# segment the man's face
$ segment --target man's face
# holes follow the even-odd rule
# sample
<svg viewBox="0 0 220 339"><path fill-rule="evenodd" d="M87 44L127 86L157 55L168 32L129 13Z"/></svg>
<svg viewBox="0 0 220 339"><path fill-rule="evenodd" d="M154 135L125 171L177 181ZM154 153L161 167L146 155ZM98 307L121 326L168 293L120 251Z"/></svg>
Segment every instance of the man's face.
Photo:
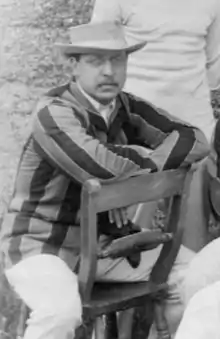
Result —
<svg viewBox="0 0 220 339"><path fill-rule="evenodd" d="M127 54L124 52L100 53L92 54L81 55L78 60L74 60L73 68L73 72L76 80L80 85L89 95L102 104L106 104L116 97L123 87L126 79L127 63Z"/></svg>

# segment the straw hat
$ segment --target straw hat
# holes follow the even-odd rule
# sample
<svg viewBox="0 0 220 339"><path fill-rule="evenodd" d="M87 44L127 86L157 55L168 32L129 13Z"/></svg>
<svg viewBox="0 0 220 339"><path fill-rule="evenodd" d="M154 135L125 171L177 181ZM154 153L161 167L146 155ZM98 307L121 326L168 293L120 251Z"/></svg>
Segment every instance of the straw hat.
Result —
<svg viewBox="0 0 220 339"><path fill-rule="evenodd" d="M61 52L67 57L71 55L93 53L91 52L112 51L124 51L129 54L134 52L140 49L146 45L146 42L144 42L129 44L126 41L122 25L118 24L120 23L105 21L107 22L102 22L90 23L77 26L70 28L70 43L68 44L56 43L55 45L60 48Z"/></svg>

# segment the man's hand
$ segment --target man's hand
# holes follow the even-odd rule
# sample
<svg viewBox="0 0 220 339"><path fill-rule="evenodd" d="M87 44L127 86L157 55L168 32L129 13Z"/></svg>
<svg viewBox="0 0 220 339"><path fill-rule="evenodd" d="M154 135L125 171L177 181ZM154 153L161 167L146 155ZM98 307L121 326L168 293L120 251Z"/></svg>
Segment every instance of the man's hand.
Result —
<svg viewBox="0 0 220 339"><path fill-rule="evenodd" d="M123 227L125 225L127 225L128 221L127 209L125 208L117 208L119 209L114 209L109 211L108 213L109 215L109 219L110 223L115 223L119 229Z"/></svg>

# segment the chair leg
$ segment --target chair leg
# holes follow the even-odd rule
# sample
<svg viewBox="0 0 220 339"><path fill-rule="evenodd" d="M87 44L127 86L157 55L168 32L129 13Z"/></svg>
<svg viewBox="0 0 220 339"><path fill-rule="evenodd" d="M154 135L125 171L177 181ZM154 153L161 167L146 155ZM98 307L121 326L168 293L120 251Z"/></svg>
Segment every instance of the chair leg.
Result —
<svg viewBox="0 0 220 339"><path fill-rule="evenodd" d="M83 321L82 325L77 328L74 337L74 339L89 339L93 338L93 332L95 320L89 317L87 317L83 316Z"/></svg>
<svg viewBox="0 0 220 339"><path fill-rule="evenodd" d="M132 336L133 322L136 309L135 309L131 308L133 309L128 309L124 311L119 312L118 317L118 335L119 339L132 339Z"/></svg>
<svg viewBox="0 0 220 339"><path fill-rule="evenodd" d="M117 317L115 312L111 312L105 316L105 339L118 339L118 332L117 321Z"/></svg>
<svg viewBox="0 0 220 339"><path fill-rule="evenodd" d="M171 339L171 334L170 336L168 324L165 315L165 314L164 295L165 294L161 294L157 296L154 301L154 316L155 324L157 331L158 335L158 339Z"/></svg>
<svg viewBox="0 0 220 339"><path fill-rule="evenodd" d="M153 300L149 298L149 299L150 300L146 301L146 304L138 307L136 307L135 312L132 329L132 334L131 338L133 339L135 338L144 339L148 338L152 324L154 320L154 304Z"/></svg>
<svg viewBox="0 0 220 339"><path fill-rule="evenodd" d="M29 316L29 310L27 306L22 302L21 305L19 317L18 321L18 325L16 331L16 339L21 339L23 338L26 327L26 322Z"/></svg>
<svg viewBox="0 0 220 339"><path fill-rule="evenodd" d="M94 334L92 338L93 339L104 339L105 337L105 325L104 316L100 316L95 319L94 330Z"/></svg>

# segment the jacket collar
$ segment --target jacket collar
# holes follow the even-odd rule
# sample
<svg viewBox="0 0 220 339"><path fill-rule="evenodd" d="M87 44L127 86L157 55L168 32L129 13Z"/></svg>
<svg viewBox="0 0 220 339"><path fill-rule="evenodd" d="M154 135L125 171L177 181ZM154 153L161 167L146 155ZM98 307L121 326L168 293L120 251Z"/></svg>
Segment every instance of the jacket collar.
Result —
<svg viewBox="0 0 220 339"><path fill-rule="evenodd" d="M59 98L65 101L66 104L72 107L82 107L88 112L88 116L91 123L100 129L106 132L109 130L103 118L98 111L92 104L90 100L82 93L74 81L67 84L53 89L47 93L47 96ZM117 122L117 126L119 122L123 123L129 119L127 108L125 106L120 94L116 98L115 107L113 112L111 115L109 122L109 129L112 129L112 123L116 127L114 122L118 121Z"/></svg>
<svg viewBox="0 0 220 339"><path fill-rule="evenodd" d="M88 94L86 93L79 83L76 82L76 85L80 91L83 95L91 104L95 109L97 112L101 113L102 110L105 109L113 112L116 102L116 99L113 99L108 105L104 105L100 103L93 98Z"/></svg>

